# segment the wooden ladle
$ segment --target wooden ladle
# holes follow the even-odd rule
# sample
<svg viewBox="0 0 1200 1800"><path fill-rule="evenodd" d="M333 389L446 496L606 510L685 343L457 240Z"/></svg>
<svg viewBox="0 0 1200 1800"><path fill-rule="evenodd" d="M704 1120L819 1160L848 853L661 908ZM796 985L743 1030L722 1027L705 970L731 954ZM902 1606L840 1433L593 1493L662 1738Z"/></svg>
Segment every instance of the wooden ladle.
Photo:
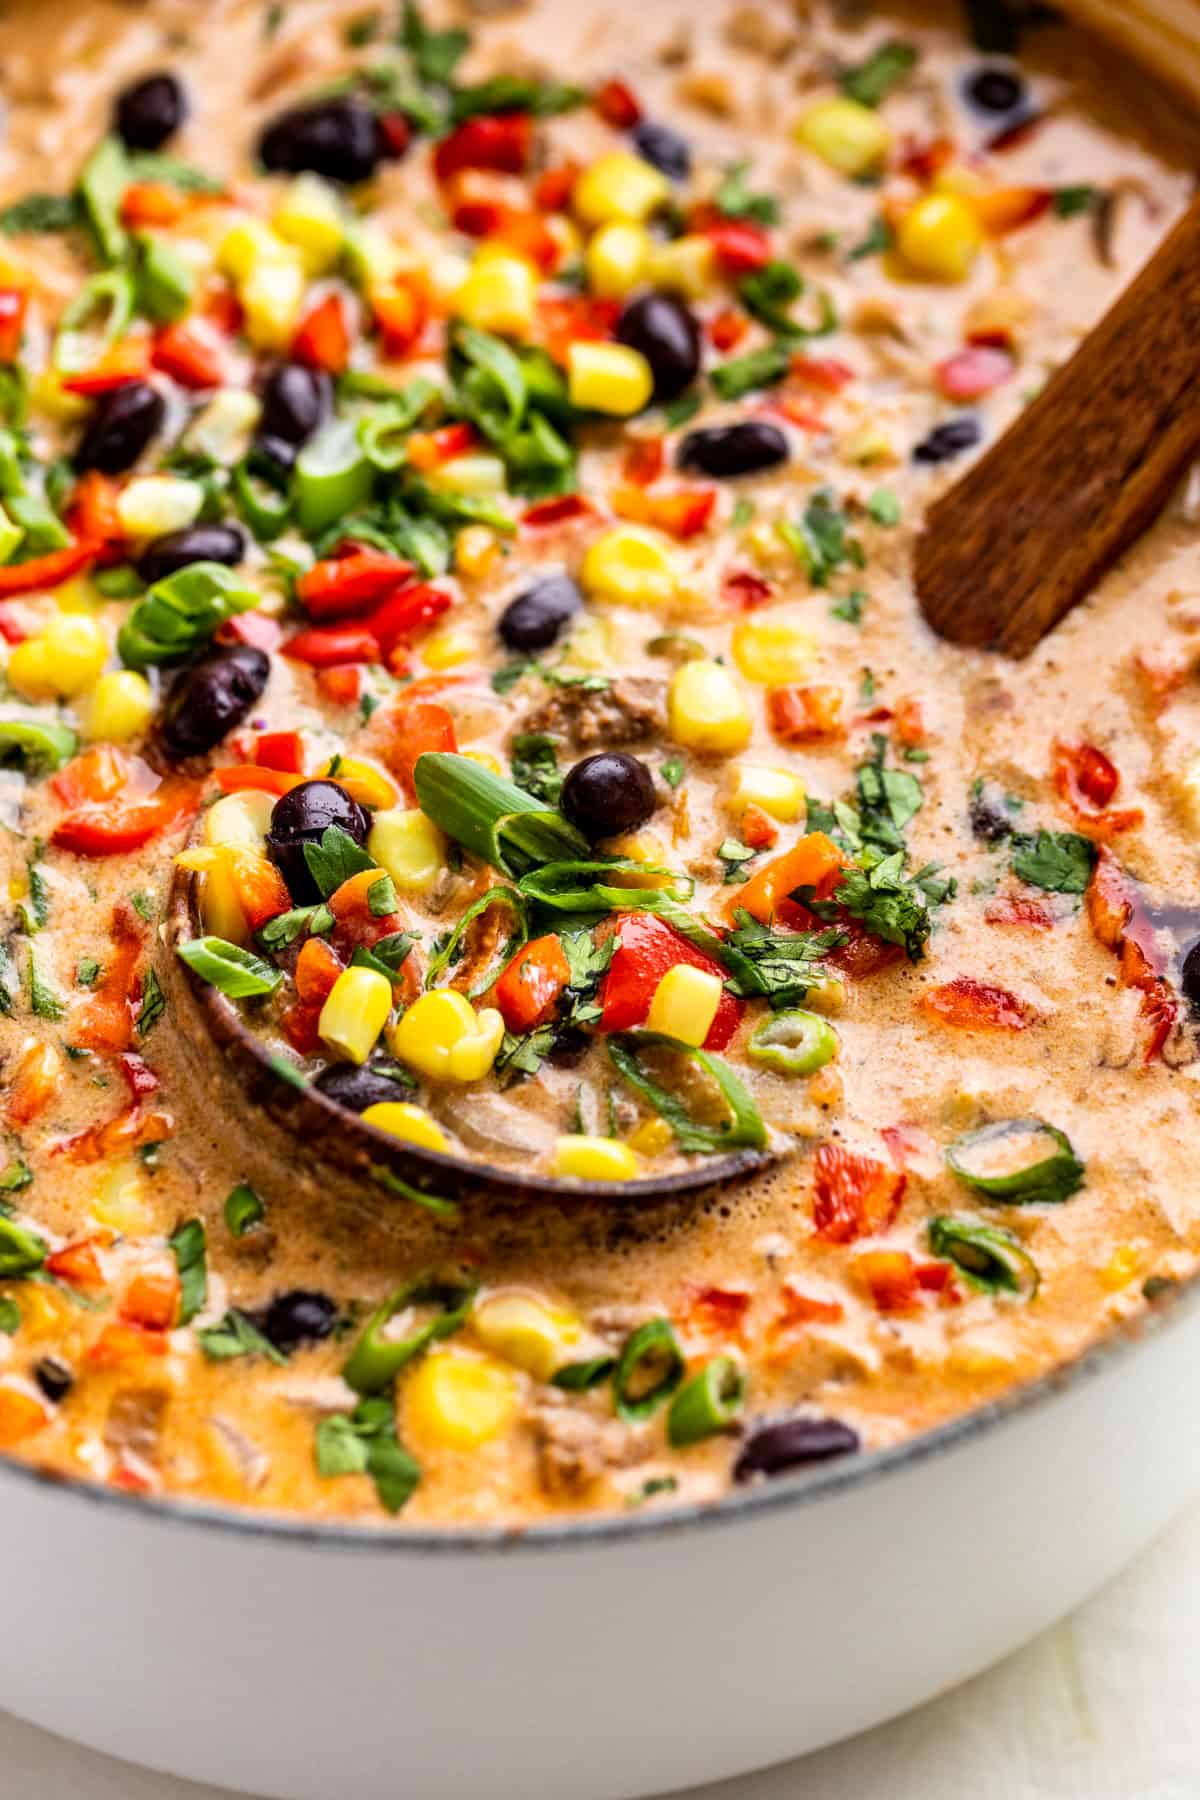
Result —
<svg viewBox="0 0 1200 1800"><path fill-rule="evenodd" d="M998 442L931 509L915 551L915 583L922 610L935 631L952 642L1024 656L1079 602L1162 510L1187 465L1200 454L1200 206L1197 199L1138 278Z"/></svg>

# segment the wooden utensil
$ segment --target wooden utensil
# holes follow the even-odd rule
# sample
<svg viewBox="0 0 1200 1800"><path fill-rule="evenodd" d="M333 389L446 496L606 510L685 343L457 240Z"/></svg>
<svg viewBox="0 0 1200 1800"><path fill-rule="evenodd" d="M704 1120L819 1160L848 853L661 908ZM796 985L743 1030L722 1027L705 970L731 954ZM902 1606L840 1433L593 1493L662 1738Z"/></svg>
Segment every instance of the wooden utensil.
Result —
<svg viewBox="0 0 1200 1800"><path fill-rule="evenodd" d="M993 448L932 507L915 551L915 580L921 607L933 628L953 642L1025 656L1096 584L1103 574L1159 514L1188 463L1200 454L1200 199L1194 203L1143 272Z"/></svg>
<svg viewBox="0 0 1200 1800"><path fill-rule="evenodd" d="M1200 93L1200 0L1068 0L1066 9L1109 41L1137 59L1193 102Z"/></svg>

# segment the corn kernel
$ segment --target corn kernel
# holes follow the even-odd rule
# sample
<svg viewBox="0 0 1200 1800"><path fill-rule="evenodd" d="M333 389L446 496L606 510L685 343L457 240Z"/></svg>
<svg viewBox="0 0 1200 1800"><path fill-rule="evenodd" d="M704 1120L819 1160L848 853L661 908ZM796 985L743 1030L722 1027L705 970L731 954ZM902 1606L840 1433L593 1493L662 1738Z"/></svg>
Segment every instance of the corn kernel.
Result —
<svg viewBox="0 0 1200 1800"><path fill-rule="evenodd" d="M61 1337L71 1324L75 1313L75 1304L49 1285L26 1283L22 1297L21 1308L22 1330L27 1339L38 1341L50 1337Z"/></svg>
<svg viewBox="0 0 1200 1800"><path fill-rule="evenodd" d="M617 526L603 533L588 549L581 564L580 581L587 595L592 601L653 609L670 605L678 596L678 581L675 560L666 545L653 533L635 526Z"/></svg>
<svg viewBox="0 0 1200 1800"><path fill-rule="evenodd" d="M642 1121L627 1138L628 1147L640 1156L655 1157L663 1154L673 1146L675 1140L673 1132L665 1120L657 1116L651 1116Z"/></svg>
<svg viewBox="0 0 1200 1800"><path fill-rule="evenodd" d="M672 675L668 697L669 733L675 743L703 752L727 754L744 749L752 733L751 716L737 684L723 666L713 661L698 660L682 664Z"/></svg>
<svg viewBox="0 0 1200 1800"><path fill-rule="evenodd" d="M500 559L501 547L495 532L483 525L470 525L462 528L456 535L454 542L454 559L456 572L462 576L478 579L487 574Z"/></svg>
<svg viewBox="0 0 1200 1800"><path fill-rule="evenodd" d="M254 347L263 350L282 351L288 347L298 326L305 298L306 278L301 262L288 256L257 262L239 285L239 297L243 308L245 334Z"/></svg>
<svg viewBox="0 0 1200 1800"><path fill-rule="evenodd" d="M518 1378L491 1358L459 1347L429 1353L410 1375L405 1387L404 1416L406 1434L419 1442L458 1451L474 1450L504 1433L515 1417L519 1400Z"/></svg>
<svg viewBox="0 0 1200 1800"><path fill-rule="evenodd" d="M87 713L87 734L92 739L116 743L125 743L142 736L148 729L155 713L154 695L144 676L132 670L120 670L101 674L92 690Z"/></svg>
<svg viewBox="0 0 1200 1800"><path fill-rule="evenodd" d="M651 832L621 834L605 841L606 853L645 866L643 869L613 869L610 878L612 886L631 888L654 889L662 885L661 871L666 864L667 852L662 840Z"/></svg>
<svg viewBox="0 0 1200 1800"><path fill-rule="evenodd" d="M558 1137L555 1147L552 1168L553 1175L560 1178L608 1182L625 1181L634 1178L638 1170L638 1158L628 1146L612 1139L573 1134Z"/></svg>
<svg viewBox="0 0 1200 1800"><path fill-rule="evenodd" d="M435 824L419 809L393 808L376 813L368 839L368 852L374 860L392 879L399 890L412 893L426 892L434 886L445 868L446 848L445 839Z"/></svg>
<svg viewBox="0 0 1200 1800"><path fill-rule="evenodd" d="M305 172L295 178L273 216L272 224L275 235L298 248L307 272L313 276L327 273L339 260L345 237L345 219L338 195L329 184L313 173Z"/></svg>
<svg viewBox="0 0 1200 1800"><path fill-rule="evenodd" d="M573 220L563 213L553 213L544 216L542 222L545 233L555 246L557 253L553 268L556 273L566 265L577 261L583 253L584 244L582 235Z"/></svg>
<svg viewBox="0 0 1200 1800"><path fill-rule="evenodd" d="M151 539L183 529L195 522L204 504L205 490L197 481L170 475L152 475L134 479L120 493L116 505L118 519L126 536L135 539Z"/></svg>
<svg viewBox="0 0 1200 1800"><path fill-rule="evenodd" d="M645 275L648 285L698 301L710 297L716 290L719 280L715 248L711 239L703 234L688 234L679 238L652 244Z"/></svg>
<svg viewBox="0 0 1200 1800"><path fill-rule="evenodd" d="M319 1036L330 1049L357 1064L365 1063L376 1043L392 1007L393 996L391 983L386 976L376 970L352 967L342 971L324 1004L318 1022Z"/></svg>
<svg viewBox="0 0 1200 1800"><path fill-rule="evenodd" d="M748 680L767 685L784 685L801 681L809 674L818 652L818 645L810 634L783 620L763 617L756 619L744 619L735 626L732 636L732 654L739 670Z"/></svg>
<svg viewBox="0 0 1200 1800"><path fill-rule="evenodd" d="M389 808L395 805L398 798L398 791L394 782L384 772L373 765L358 759L341 756L328 760L317 773L322 776L331 776L360 804L372 809Z"/></svg>
<svg viewBox="0 0 1200 1800"><path fill-rule="evenodd" d="M1100 1280L1103 1286L1110 1291L1118 1291L1128 1286L1137 1276L1140 1260L1137 1252L1132 1245L1123 1245L1116 1250L1110 1259L1100 1270Z"/></svg>
<svg viewBox="0 0 1200 1800"><path fill-rule="evenodd" d="M439 491L469 497L490 499L504 495L507 489L507 470L502 458L488 454L480 453L460 456L441 464L429 472L426 478L430 486Z"/></svg>
<svg viewBox="0 0 1200 1800"><path fill-rule="evenodd" d="M352 220L345 225L343 252L347 271L353 281L365 292L380 291L390 286L406 271L407 259L404 250L373 220L364 222Z"/></svg>
<svg viewBox="0 0 1200 1800"><path fill-rule="evenodd" d="M484 331L517 337L529 336L535 320L538 285L537 270L527 260L515 254L498 252L489 256L477 255L465 279L452 297L451 306L458 317Z"/></svg>
<svg viewBox="0 0 1200 1800"><path fill-rule="evenodd" d="M98 679L109 654L109 646L103 630L95 620L83 615L59 615L50 619L42 632L15 646L10 655L6 672L10 684L29 699L70 698L93 686Z"/></svg>
<svg viewBox="0 0 1200 1800"><path fill-rule="evenodd" d="M890 434L878 425L869 425L850 434L841 442L841 452L846 461L861 467L896 463L898 458L894 442Z"/></svg>
<svg viewBox="0 0 1200 1800"><path fill-rule="evenodd" d="M491 1069L505 1031L502 1015L494 1009L481 1009L477 1014L465 997L454 989L444 988L424 993L399 1019L388 1036L391 1049L398 1058L432 1079L465 1083L482 1079Z"/></svg>
<svg viewBox="0 0 1200 1800"><path fill-rule="evenodd" d="M844 1010L847 993L846 984L842 978L832 973L821 978L808 988L805 997L805 1007L826 1015L837 1015Z"/></svg>
<svg viewBox="0 0 1200 1800"><path fill-rule="evenodd" d="M426 639L421 648L422 660L428 668L439 671L458 667L475 659L478 653L478 642L474 635L463 628L453 627L442 631Z"/></svg>
<svg viewBox="0 0 1200 1800"><path fill-rule="evenodd" d="M638 287L646 275L652 247L648 232L640 224L615 220L595 233L588 244L584 258L587 283L592 293L603 299L624 299Z"/></svg>
<svg viewBox="0 0 1200 1800"><path fill-rule="evenodd" d="M538 1299L523 1293L505 1292L489 1295L476 1306L471 1319L473 1330L485 1349L542 1381L547 1381L568 1358L570 1348L581 1336L578 1322L561 1309L553 1309Z"/></svg>
<svg viewBox="0 0 1200 1800"><path fill-rule="evenodd" d="M242 849L262 854L275 802L274 796L263 791L249 789L222 796L204 813L204 839L209 846Z"/></svg>
<svg viewBox="0 0 1200 1800"><path fill-rule="evenodd" d="M89 1209L93 1220L127 1237L145 1236L154 1226L154 1212L148 1196L146 1181L139 1165L127 1160L109 1171Z"/></svg>
<svg viewBox="0 0 1200 1800"><path fill-rule="evenodd" d="M0 562L7 562L20 544L25 534L23 528L12 520L2 506L0 506Z"/></svg>
<svg viewBox="0 0 1200 1800"><path fill-rule="evenodd" d="M238 284L246 279L257 264L264 261L277 260L285 254L281 241L271 229L256 217L248 216L240 219L225 232L218 247L217 260L219 270Z"/></svg>
<svg viewBox="0 0 1200 1800"><path fill-rule="evenodd" d="M776 523L762 518L749 524L742 533L741 541L746 552L764 572L778 571L784 568L793 569L795 564L795 551L780 538Z"/></svg>
<svg viewBox="0 0 1200 1800"><path fill-rule="evenodd" d="M643 222L670 202L672 190L666 177L644 159L630 152L618 150L603 155L590 165L576 181L572 195L572 209L584 225L597 228L615 221Z"/></svg>
<svg viewBox="0 0 1200 1800"><path fill-rule="evenodd" d="M361 1114L362 1121L400 1140L428 1149L449 1154L451 1147L449 1141L434 1119L423 1108L407 1102L385 1102L374 1103Z"/></svg>
<svg viewBox="0 0 1200 1800"><path fill-rule="evenodd" d="M207 932L234 944L247 945L250 937L249 927L239 899L231 862L227 859L217 859L203 872L199 900L201 917Z"/></svg>
<svg viewBox="0 0 1200 1800"><path fill-rule="evenodd" d="M499 759L489 752L478 750L469 750L462 753L466 758L475 762L495 775L504 776L506 772Z"/></svg>
<svg viewBox="0 0 1200 1800"><path fill-rule="evenodd" d="M940 281L957 282L966 277L983 243L983 232L975 212L965 201L953 195L933 193L918 201L904 217L897 234L897 248L905 263L918 273Z"/></svg>
<svg viewBox="0 0 1200 1800"><path fill-rule="evenodd" d="M63 387L61 376L52 368L47 368L33 378L30 385L29 398L31 408L63 424L75 423L87 415L90 403L82 397L70 392Z"/></svg>
<svg viewBox="0 0 1200 1800"><path fill-rule="evenodd" d="M778 822L790 823L800 818L806 808L806 793L802 782L788 771L764 766L741 764L734 770L728 800L731 810L740 815L748 806L755 805Z"/></svg>
<svg viewBox="0 0 1200 1800"><path fill-rule="evenodd" d="M878 169L886 157L892 141L892 134L878 112L848 97L840 97L820 102L807 111L793 129L796 140L838 171L849 176L865 175Z"/></svg>
<svg viewBox="0 0 1200 1800"><path fill-rule="evenodd" d="M610 621L601 617L591 616L582 618L572 631L563 653L563 662L577 668L599 671L611 668L613 653L612 631Z"/></svg>
<svg viewBox="0 0 1200 1800"><path fill-rule="evenodd" d="M960 1375L973 1379L987 1379L1008 1375L1013 1368L1015 1359L1010 1351L997 1345L980 1342L960 1341L951 1348L948 1360L953 1370Z"/></svg>
<svg viewBox="0 0 1200 1800"><path fill-rule="evenodd" d="M207 455L222 464L232 464L238 461L261 418L262 406L257 396L245 390L223 387L217 391L191 422L184 435L184 442L188 448Z"/></svg>
<svg viewBox="0 0 1200 1800"><path fill-rule="evenodd" d="M647 1029L696 1047L702 1045L712 1026L723 992L723 983L716 974L681 963L668 970L661 978L654 992L647 1018Z"/></svg>
<svg viewBox="0 0 1200 1800"><path fill-rule="evenodd" d="M571 405L580 410L601 412L616 417L630 417L648 405L653 393L654 379L650 365L642 353L623 345L579 340L570 345L567 355L568 385Z"/></svg>

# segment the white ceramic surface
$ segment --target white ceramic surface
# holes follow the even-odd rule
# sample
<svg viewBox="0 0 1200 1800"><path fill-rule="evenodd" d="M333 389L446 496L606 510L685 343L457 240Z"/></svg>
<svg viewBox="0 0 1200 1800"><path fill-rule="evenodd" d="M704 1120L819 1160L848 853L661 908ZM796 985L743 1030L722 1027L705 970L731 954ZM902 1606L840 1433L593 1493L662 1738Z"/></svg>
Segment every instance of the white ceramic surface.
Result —
<svg viewBox="0 0 1200 1800"><path fill-rule="evenodd" d="M1012 1406L892 1454L763 1490L699 1519L661 1517L503 1542L366 1533L336 1537L252 1526L63 1488L8 1470L0 1478L7 1628L0 1636L0 1692L10 1710L130 1760L284 1800L476 1796L595 1800L653 1793L781 1760L900 1712L984 1667L1061 1615L1131 1556L1200 1486L1200 1434L1179 1430L1179 1396L1189 1394L1200 1341L1200 1309L1194 1292L1170 1308L1138 1342L1108 1349Z"/></svg>

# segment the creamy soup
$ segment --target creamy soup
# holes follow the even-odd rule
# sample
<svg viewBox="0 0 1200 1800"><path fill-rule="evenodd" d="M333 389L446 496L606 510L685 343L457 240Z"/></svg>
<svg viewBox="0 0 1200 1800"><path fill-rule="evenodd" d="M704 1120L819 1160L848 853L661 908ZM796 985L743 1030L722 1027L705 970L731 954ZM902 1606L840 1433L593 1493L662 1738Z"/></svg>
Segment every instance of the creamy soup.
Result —
<svg viewBox="0 0 1200 1800"><path fill-rule="evenodd" d="M911 8L827 4L476 4L447 15L363 4L62 0L52 37L27 3L0 17L0 535L3 1164L0 1168L0 1447L21 1460L117 1487L325 1517L478 1524L677 1504L905 1440L1066 1361L1194 1271L1200 1236L1193 1177L1200 994L1200 620L1193 485L1099 591L1021 665L937 642L916 610L909 564L924 511L1044 383L1162 238L1189 199L1196 144L1169 101L1084 35L998 5Z"/></svg>

